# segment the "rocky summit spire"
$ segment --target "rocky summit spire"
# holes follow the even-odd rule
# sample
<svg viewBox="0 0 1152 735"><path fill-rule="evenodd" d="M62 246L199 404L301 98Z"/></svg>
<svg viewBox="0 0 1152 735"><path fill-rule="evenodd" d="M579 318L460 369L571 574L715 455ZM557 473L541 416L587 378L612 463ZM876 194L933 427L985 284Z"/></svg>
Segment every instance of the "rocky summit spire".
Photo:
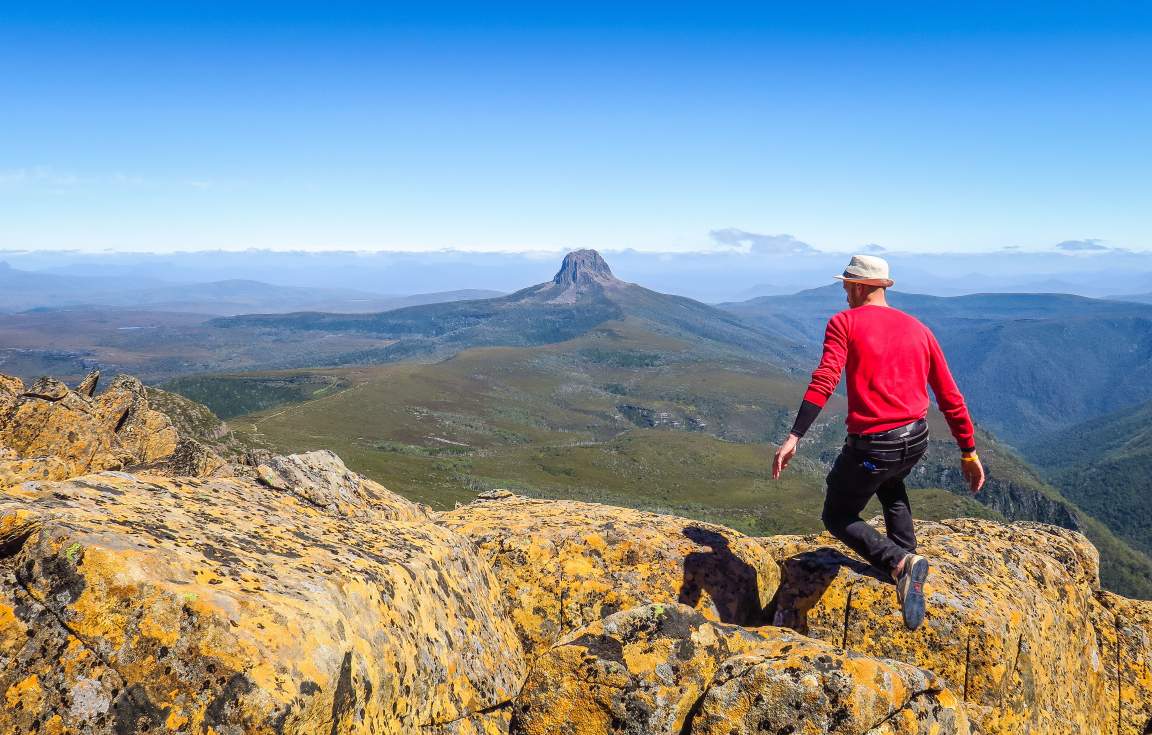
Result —
<svg viewBox="0 0 1152 735"><path fill-rule="evenodd" d="M583 249L568 253L564 258L561 268L553 279L553 283L564 286L578 286L589 285L593 283L611 283L616 281L607 263L596 250L589 249Z"/></svg>

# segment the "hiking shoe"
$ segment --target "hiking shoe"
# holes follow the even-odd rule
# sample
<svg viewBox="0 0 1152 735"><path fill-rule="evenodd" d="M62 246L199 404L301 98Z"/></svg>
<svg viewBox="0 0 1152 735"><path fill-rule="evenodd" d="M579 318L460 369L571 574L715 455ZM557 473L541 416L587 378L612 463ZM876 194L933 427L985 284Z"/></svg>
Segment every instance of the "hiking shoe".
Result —
<svg viewBox="0 0 1152 735"><path fill-rule="evenodd" d="M896 581L897 596L901 606L904 623L909 630L916 630L923 621L925 613L924 586L929 568L928 560L919 555L911 554L905 560L903 569Z"/></svg>

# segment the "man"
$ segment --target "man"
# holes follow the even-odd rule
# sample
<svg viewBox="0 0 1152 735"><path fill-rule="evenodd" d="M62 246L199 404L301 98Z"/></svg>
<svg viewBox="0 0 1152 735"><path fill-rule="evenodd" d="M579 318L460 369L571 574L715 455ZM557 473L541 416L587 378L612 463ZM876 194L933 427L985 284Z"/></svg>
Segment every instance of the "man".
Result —
<svg viewBox="0 0 1152 735"><path fill-rule="evenodd" d="M886 304L886 289L893 285L886 260L875 256L855 255L841 276L849 308L834 315L828 322L821 361L815 370L788 438L775 454L772 476L777 479L795 454L798 443L837 386L843 369L847 368L848 437L828 476L822 519L828 531L894 580L905 625L915 631L924 619L923 585L929 569L927 559L916 554L915 532L904 479L926 451L929 437L926 416L929 404L926 385L930 385L961 452L961 468L973 494L984 484L984 470L975 451L974 429L964 402L933 333L915 318ZM859 515L874 493L882 504L887 538L863 521Z"/></svg>

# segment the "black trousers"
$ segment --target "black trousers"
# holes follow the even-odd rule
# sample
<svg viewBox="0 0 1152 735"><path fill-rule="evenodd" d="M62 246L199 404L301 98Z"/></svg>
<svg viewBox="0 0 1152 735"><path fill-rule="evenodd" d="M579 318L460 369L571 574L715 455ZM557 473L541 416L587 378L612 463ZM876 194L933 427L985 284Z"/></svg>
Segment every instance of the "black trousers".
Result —
<svg viewBox="0 0 1152 735"><path fill-rule="evenodd" d="M862 436L877 439L873 447L857 449L846 442L826 478L827 488L822 518L825 526L834 536L884 573L890 572L905 555L916 551L915 531L904 479L925 453L928 443L927 423L917 422L908 436L892 441L887 438L899 430ZM882 505L887 536L882 535L862 520L860 514L874 494Z"/></svg>

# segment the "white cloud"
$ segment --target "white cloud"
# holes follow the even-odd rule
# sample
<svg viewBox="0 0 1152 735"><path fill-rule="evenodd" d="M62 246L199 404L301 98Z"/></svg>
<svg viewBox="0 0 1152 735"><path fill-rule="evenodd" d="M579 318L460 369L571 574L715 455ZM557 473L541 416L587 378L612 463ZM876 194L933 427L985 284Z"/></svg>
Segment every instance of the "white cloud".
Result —
<svg viewBox="0 0 1152 735"><path fill-rule="evenodd" d="M768 235L753 233L734 228L711 230L709 234L712 240L718 244L756 254L811 253L818 252L812 246L788 234Z"/></svg>
<svg viewBox="0 0 1152 735"><path fill-rule="evenodd" d="M1103 244L1103 240L1092 238L1091 239L1071 240L1063 241L1055 245L1055 249L1075 252L1092 251L1103 251L1112 249Z"/></svg>

